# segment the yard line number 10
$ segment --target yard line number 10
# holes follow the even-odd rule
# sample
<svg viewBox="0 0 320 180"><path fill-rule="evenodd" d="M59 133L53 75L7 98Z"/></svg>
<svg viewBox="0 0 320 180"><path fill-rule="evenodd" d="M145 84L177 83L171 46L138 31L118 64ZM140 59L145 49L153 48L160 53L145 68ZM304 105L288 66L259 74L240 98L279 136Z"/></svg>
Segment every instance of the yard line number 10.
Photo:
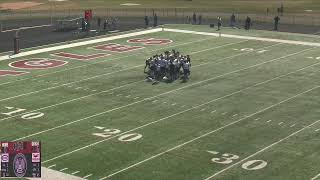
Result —
<svg viewBox="0 0 320 180"><path fill-rule="evenodd" d="M11 107L7 106L5 107L8 111L9 109L9 112L1 112L0 114L8 116L17 116L17 114L20 113L21 113L23 114L18 115L19 116L23 119L29 120L32 119L40 118L40 117L44 116L44 113L40 112L34 112L24 113L23 112L27 111L26 110L26 109Z"/></svg>

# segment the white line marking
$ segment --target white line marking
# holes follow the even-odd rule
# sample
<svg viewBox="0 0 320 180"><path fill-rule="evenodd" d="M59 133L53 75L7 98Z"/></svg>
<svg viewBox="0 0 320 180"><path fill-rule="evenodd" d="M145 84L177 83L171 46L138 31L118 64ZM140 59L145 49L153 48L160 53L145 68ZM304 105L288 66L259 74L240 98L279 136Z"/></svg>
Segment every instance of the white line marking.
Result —
<svg viewBox="0 0 320 180"><path fill-rule="evenodd" d="M164 101L163 104L166 104L168 102Z"/></svg>
<svg viewBox="0 0 320 180"><path fill-rule="evenodd" d="M231 117L235 117L239 115L238 114L235 114Z"/></svg>
<svg viewBox="0 0 320 180"><path fill-rule="evenodd" d="M122 96L122 94L118 94L115 96L119 96L117 97Z"/></svg>
<svg viewBox="0 0 320 180"><path fill-rule="evenodd" d="M273 120L268 120L267 123L269 123Z"/></svg>
<svg viewBox="0 0 320 180"><path fill-rule="evenodd" d="M92 92L96 92L98 90L92 90Z"/></svg>
<svg viewBox="0 0 320 180"><path fill-rule="evenodd" d="M294 127L296 124L292 124L290 127Z"/></svg>
<svg viewBox="0 0 320 180"><path fill-rule="evenodd" d="M255 118L257 119L253 119L256 121L260 120L260 118Z"/></svg>
<svg viewBox="0 0 320 180"><path fill-rule="evenodd" d="M205 111L207 109L205 108L204 108L199 111Z"/></svg>
<svg viewBox="0 0 320 180"><path fill-rule="evenodd" d="M108 93L111 95L115 93L113 92Z"/></svg>
<svg viewBox="0 0 320 180"><path fill-rule="evenodd" d="M263 152L284 141L308 128L320 122L320 120L318 120L313 123L291 134L268 146L245 158L231 165L226 168L223 169L209 177L204 179L204 180L208 180L228 170L237 165L242 163L255 156Z"/></svg>
<svg viewBox="0 0 320 180"><path fill-rule="evenodd" d="M132 95L126 95L128 96L124 96L127 98L128 98Z"/></svg>
<svg viewBox="0 0 320 180"><path fill-rule="evenodd" d="M283 124L283 122L281 122L277 125L279 125Z"/></svg>
<svg viewBox="0 0 320 180"><path fill-rule="evenodd" d="M265 38L248 36L244 36L227 34L212 33L206 32L200 32L187 30L173 29L168 28L164 28L164 31L173 32L185 33L190 34L196 34L213 36L218 37L234 38L241 39L252 40L270 42L274 42L288 44L300 45L313 46L320 47L320 43L309 42L299 41L287 40L279 39Z"/></svg>
<svg viewBox="0 0 320 180"><path fill-rule="evenodd" d="M133 99L139 99L141 97L136 97Z"/></svg>
<svg viewBox="0 0 320 180"><path fill-rule="evenodd" d="M238 120L232 122L226 125L199 136L183 143L171 148L167 150L152 156L148 158L129 166L125 168L115 172L105 177L100 179L101 180L106 179L120 173L137 166L145 162L153 159L174 150L191 143L197 140L202 138L231 126L242 121L258 114L268 110L286 102L287 102L297 97L302 95L319 88L320 86L316 86L316 87L310 89L295 95L291 97L279 102L260 110L245 117Z"/></svg>
<svg viewBox="0 0 320 180"><path fill-rule="evenodd" d="M182 108L187 107L185 106L187 105L183 105L183 106L180 107Z"/></svg>
<svg viewBox="0 0 320 180"><path fill-rule="evenodd" d="M170 105L174 106L177 105L175 104L177 103L174 103Z"/></svg>
<svg viewBox="0 0 320 180"><path fill-rule="evenodd" d="M316 129L315 131L317 132L320 131L320 129Z"/></svg>
<svg viewBox="0 0 320 180"><path fill-rule="evenodd" d="M312 180L316 180L319 176L320 178L320 173L318 174L312 178L310 179Z"/></svg>
<svg viewBox="0 0 320 180"><path fill-rule="evenodd" d="M48 166L48 168L51 168L56 166L56 164L55 164Z"/></svg>
<svg viewBox="0 0 320 180"><path fill-rule="evenodd" d="M226 115L227 113L228 112L223 112L222 115Z"/></svg>
<svg viewBox="0 0 320 180"><path fill-rule="evenodd" d="M211 113L215 113L216 111L217 110L213 110L212 112L211 110Z"/></svg>
<svg viewBox="0 0 320 180"><path fill-rule="evenodd" d="M99 126L94 126L94 128L102 130L106 128L105 127Z"/></svg>
<svg viewBox="0 0 320 180"><path fill-rule="evenodd" d="M159 100L155 100L153 101L151 102L154 103L155 103Z"/></svg>
<svg viewBox="0 0 320 180"><path fill-rule="evenodd" d="M76 171L70 174L74 175L80 172L81 171Z"/></svg>
<svg viewBox="0 0 320 180"><path fill-rule="evenodd" d="M64 168L58 171L62 172L68 169L69 168Z"/></svg>
<svg viewBox="0 0 320 180"><path fill-rule="evenodd" d="M94 174L89 174L83 177L85 179L92 176Z"/></svg>

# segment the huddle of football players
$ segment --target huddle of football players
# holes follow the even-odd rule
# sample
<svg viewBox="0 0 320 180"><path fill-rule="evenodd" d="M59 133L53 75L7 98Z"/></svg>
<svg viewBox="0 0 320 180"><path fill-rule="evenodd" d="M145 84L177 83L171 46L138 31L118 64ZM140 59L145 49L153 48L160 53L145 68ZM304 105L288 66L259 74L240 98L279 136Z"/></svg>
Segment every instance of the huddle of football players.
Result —
<svg viewBox="0 0 320 180"><path fill-rule="evenodd" d="M145 63L144 72L148 75L146 79L148 81L150 81L154 83L152 84L159 83L160 81L167 82L172 82L180 78L184 83L188 80L190 75L191 59L189 55L183 56L185 55L180 54L180 52L175 50L170 51L172 52L167 51L163 53L165 54L155 55L147 59Z"/></svg>

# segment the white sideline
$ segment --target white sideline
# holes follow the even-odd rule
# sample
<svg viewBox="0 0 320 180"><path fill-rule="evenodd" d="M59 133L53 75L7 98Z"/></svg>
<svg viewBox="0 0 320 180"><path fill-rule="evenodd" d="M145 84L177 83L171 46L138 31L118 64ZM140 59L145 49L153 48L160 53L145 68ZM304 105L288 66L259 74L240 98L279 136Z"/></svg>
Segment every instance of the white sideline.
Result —
<svg viewBox="0 0 320 180"><path fill-rule="evenodd" d="M238 123L244 120L261 113L279 105L289 101L297 97L312 91L316 89L320 88L320 86L315 86L315 87L290 97L286 99L267 107L249 115L245 117L238 120L232 122L228 124L216 129L201 135L197 137L183 143L175 146L167 150L152 156L148 158L136 163L129 166L123 169L117 171L107 176L100 179L101 180L103 180L113 176L120 173L137 166L143 163L158 157L162 155L182 147L195 141L202 138L207 136L224 129L228 127Z"/></svg>
<svg viewBox="0 0 320 180"><path fill-rule="evenodd" d="M26 179L33 180L85 180L82 178L78 177L61 172L50 169L49 168L41 167L41 178L28 178Z"/></svg>
<svg viewBox="0 0 320 180"><path fill-rule="evenodd" d="M162 31L162 28L157 28L155 29L147 30L125 34L114 36L96 39L69 44L57 46L40 49L28 51L26 52L22 52L18 54L12 55L8 55L2 56L0 57L0 61L21 57L38 54L41 53L54 51L69 48L83 46L93 44L109 41L124 38L141 35L158 32Z"/></svg>
<svg viewBox="0 0 320 180"><path fill-rule="evenodd" d="M306 129L307 129L320 122L320 120L318 120L314 122L291 134L268 146L260 150L255 153L254 153L247 157L229 166L228 167L221 170L209 177L204 179L204 180L208 180L224 172L241 163L242 163L247 160L267 150L278 144L303 131ZM312 178L311 180L313 180Z"/></svg>
<svg viewBox="0 0 320 180"><path fill-rule="evenodd" d="M293 71L293 72L270 79L260 83L258 83L254 85L232 93L212 100L185 110L155 121L146 124L136 128L130 130L125 132L103 140L90 144L80 148L61 155L45 161L43 163L49 162L56 159L60 158L73 153L101 143L118 136L123 135L130 132L150 125L164 120L169 118L191 110L211 103L216 101L233 95L241 92L252 87L254 87L274 80L288 75L294 73L295 71ZM97 114L81 119L62 125L61 126L61 127L78 122L107 113L121 108L120 106L119 108L113 109ZM60 128L59 126L49 129L33 134L15 140L13 141L18 141L29 137L32 136L44 133L55 129ZM150 100L151 100L161 95L166 94L166 93L162 93L162 94L148 98L141 100L141 101ZM311 65L306 67L299 69L301 70L295 70L299 71L307 68L313 66ZM137 101L135 102L122 107L128 107L126 106L132 105L140 101ZM181 89L180 87L179 89L175 89L177 90ZM167 93L171 93L170 91ZM226 73L229 74L231 73Z"/></svg>
<svg viewBox="0 0 320 180"><path fill-rule="evenodd" d="M310 179L312 180L316 180L319 176L320 178L320 173L318 174L312 178Z"/></svg>
<svg viewBox="0 0 320 180"><path fill-rule="evenodd" d="M274 42L287 44L300 45L311 46L320 47L320 43L308 42L303 41L285 40L281 39L265 38L255 37L247 36L235 35L219 33L200 32L197 31L185 30L176 29L164 28L164 31L173 32L186 33L191 34L206 35L220 37L233 38L250 40L263 41L270 42Z"/></svg>

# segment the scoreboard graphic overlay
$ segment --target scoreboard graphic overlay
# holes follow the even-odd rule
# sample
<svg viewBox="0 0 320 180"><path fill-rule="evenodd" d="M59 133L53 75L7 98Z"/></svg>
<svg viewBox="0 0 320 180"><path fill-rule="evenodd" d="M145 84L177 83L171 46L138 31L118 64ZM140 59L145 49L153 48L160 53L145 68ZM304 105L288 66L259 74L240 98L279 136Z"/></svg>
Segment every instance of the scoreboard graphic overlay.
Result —
<svg viewBox="0 0 320 180"><path fill-rule="evenodd" d="M24 142L1 142L0 144L1 152L0 150L1 160L1 172L0 177L29 177L36 178L41 177L41 143L38 141L26 141Z"/></svg>

